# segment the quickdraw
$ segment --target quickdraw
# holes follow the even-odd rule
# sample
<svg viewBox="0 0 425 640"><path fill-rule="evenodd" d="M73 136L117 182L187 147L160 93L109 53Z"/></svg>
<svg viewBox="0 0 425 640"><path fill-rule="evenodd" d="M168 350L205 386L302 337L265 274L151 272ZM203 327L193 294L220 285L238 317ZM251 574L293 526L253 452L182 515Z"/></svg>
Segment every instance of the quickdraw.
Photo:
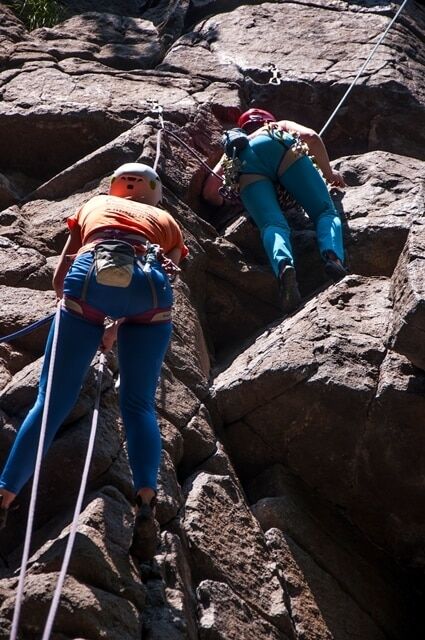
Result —
<svg viewBox="0 0 425 640"><path fill-rule="evenodd" d="M239 199L239 176L241 169L241 162L234 152L232 157L224 155L222 162L223 176L223 184L219 189L219 193L226 199L234 202Z"/></svg>
<svg viewBox="0 0 425 640"><path fill-rule="evenodd" d="M269 63L269 71L271 75L270 80L269 78L268 84L279 85L282 83L282 75L274 63Z"/></svg>

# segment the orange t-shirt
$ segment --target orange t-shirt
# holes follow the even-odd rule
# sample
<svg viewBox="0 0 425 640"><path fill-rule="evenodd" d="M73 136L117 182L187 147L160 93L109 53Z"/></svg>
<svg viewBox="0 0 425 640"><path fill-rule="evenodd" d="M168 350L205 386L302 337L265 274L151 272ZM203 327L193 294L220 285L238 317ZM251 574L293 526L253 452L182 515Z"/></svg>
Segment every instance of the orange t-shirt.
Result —
<svg viewBox="0 0 425 640"><path fill-rule="evenodd" d="M91 233L104 229L119 229L131 233L142 233L151 243L160 245L165 254L175 248L180 248L182 259L188 254L188 249L184 243L182 232L178 224L170 214L162 209L146 204L111 195L100 195L92 198L79 209L76 214L68 218L67 222L70 229L79 227L83 246Z"/></svg>

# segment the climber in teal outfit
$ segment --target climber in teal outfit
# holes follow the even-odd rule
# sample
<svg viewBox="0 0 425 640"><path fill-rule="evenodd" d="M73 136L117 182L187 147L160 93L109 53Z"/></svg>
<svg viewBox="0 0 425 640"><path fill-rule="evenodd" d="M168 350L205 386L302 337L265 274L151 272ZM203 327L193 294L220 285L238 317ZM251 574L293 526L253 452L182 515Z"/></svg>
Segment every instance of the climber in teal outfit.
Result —
<svg viewBox="0 0 425 640"><path fill-rule="evenodd" d="M303 143L307 143L309 151L314 157L326 180L333 186L345 187L343 177L330 166L328 154L320 137L316 132L294 122L286 121L277 122L272 113L259 109L251 109L241 115L238 121L238 129L228 131L225 146L232 153L233 147L240 163L238 179L242 203L260 230L264 247L274 272L280 283L282 309L286 314L296 309L301 300L296 280L289 226L284 216L278 199L277 188L279 184L302 206L315 225L319 250L325 262L325 272L335 282L346 276L341 222L324 181L309 156L304 153ZM216 176L210 175L204 184L203 197L213 204L219 206L225 201L219 191L221 184ZM216 173L223 174L223 158L215 168Z"/></svg>

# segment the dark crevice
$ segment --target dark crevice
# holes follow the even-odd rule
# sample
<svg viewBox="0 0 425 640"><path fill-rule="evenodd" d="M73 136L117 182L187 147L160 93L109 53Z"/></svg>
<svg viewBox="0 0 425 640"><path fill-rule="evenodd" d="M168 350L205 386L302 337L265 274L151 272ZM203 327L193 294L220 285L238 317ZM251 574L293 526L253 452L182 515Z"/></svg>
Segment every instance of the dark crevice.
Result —
<svg viewBox="0 0 425 640"><path fill-rule="evenodd" d="M337 583L340 589L350 600L354 602L357 606L366 616L372 620L374 625L382 631L384 638L388 636L387 630L379 621L374 615L372 610L370 610L363 605L358 599L354 591L347 588L346 584L344 584L336 573L328 569L325 564L311 554L310 550L303 544L301 540L292 535L285 534L285 538L288 538L294 542L316 565L324 573Z"/></svg>

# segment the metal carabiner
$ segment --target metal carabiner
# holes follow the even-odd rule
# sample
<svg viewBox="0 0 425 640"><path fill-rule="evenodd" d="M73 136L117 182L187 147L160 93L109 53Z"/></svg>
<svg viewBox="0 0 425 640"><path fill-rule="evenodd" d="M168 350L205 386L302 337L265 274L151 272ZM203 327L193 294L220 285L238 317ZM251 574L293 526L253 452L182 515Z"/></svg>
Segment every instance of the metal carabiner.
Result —
<svg viewBox="0 0 425 640"><path fill-rule="evenodd" d="M282 81L281 73L280 72L277 68L275 64L271 63L269 65L269 70L272 75L272 77L270 78L268 83L271 84L280 85Z"/></svg>
<svg viewBox="0 0 425 640"><path fill-rule="evenodd" d="M158 118L160 125L162 129L164 128L163 111L164 111L162 105L156 99L152 100L152 99L145 100L150 106L151 111L158 116Z"/></svg>

